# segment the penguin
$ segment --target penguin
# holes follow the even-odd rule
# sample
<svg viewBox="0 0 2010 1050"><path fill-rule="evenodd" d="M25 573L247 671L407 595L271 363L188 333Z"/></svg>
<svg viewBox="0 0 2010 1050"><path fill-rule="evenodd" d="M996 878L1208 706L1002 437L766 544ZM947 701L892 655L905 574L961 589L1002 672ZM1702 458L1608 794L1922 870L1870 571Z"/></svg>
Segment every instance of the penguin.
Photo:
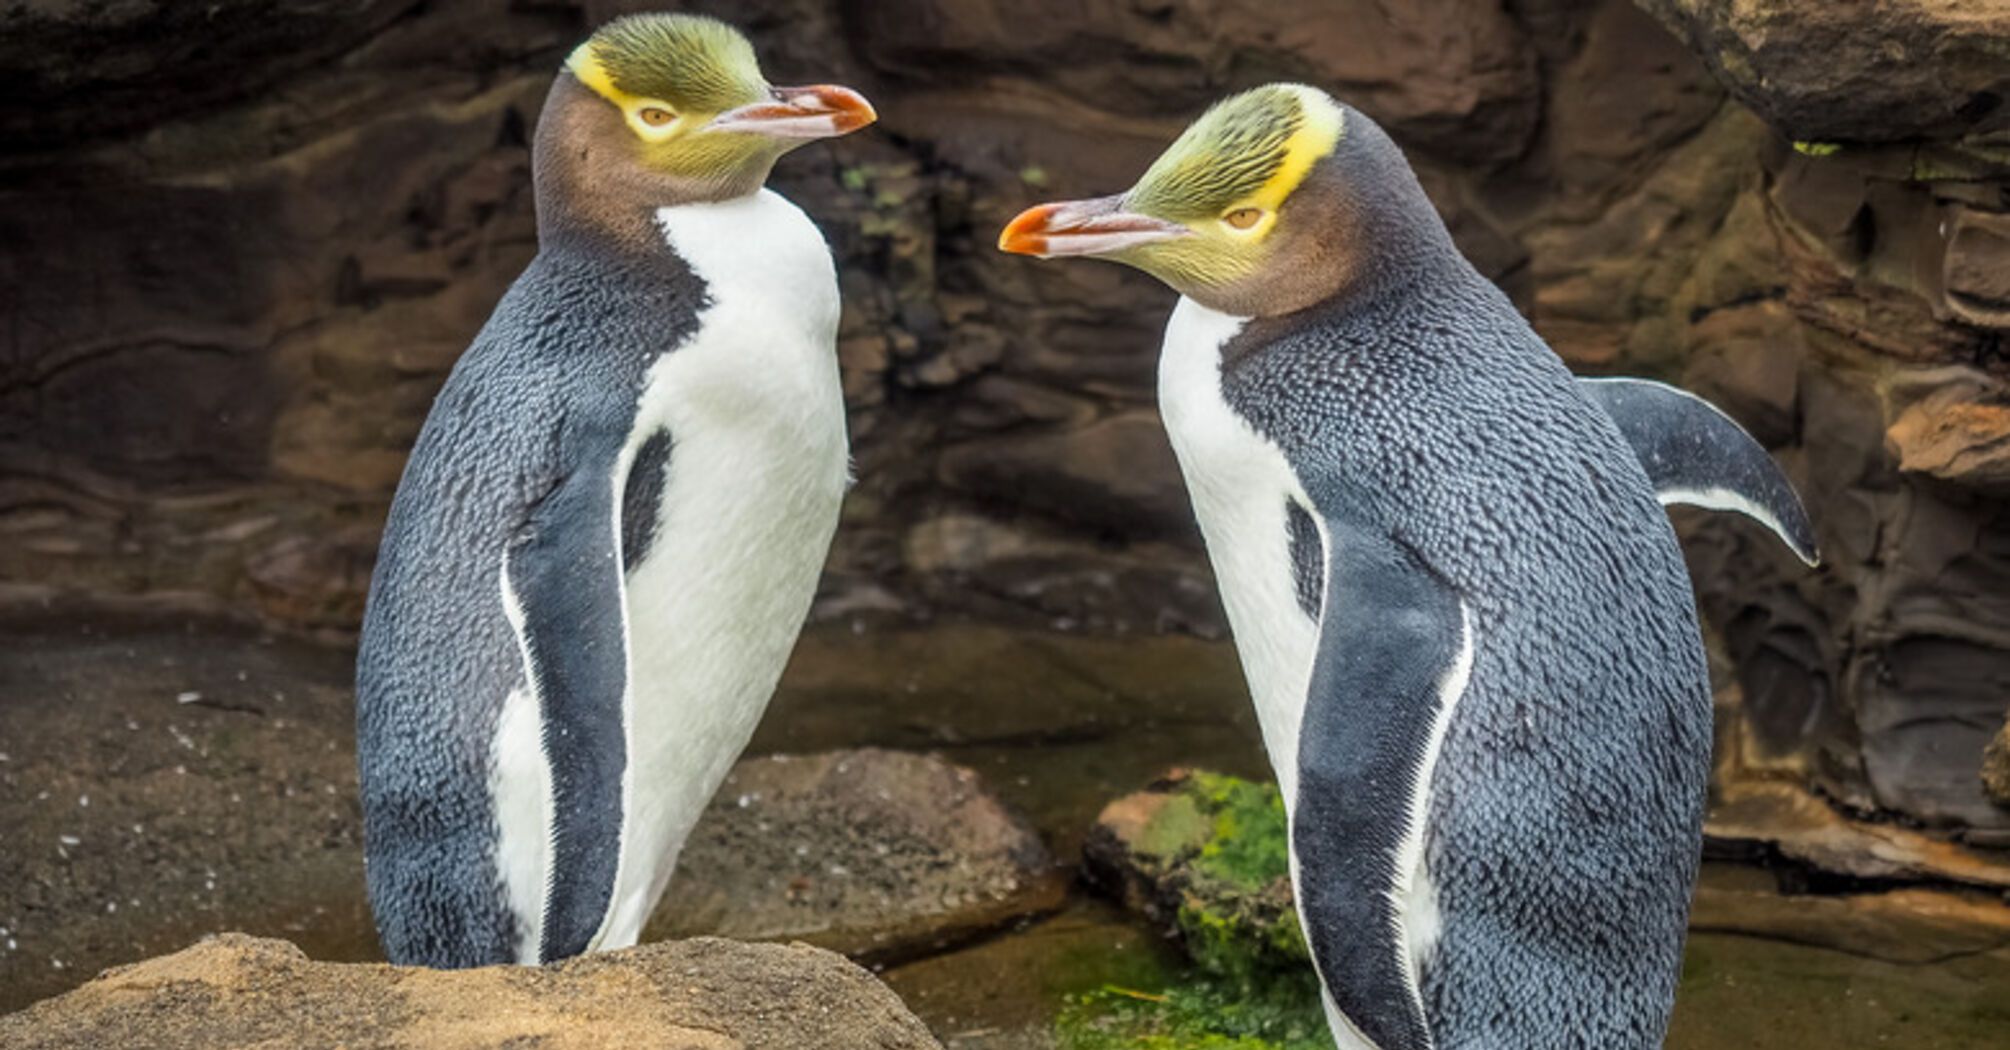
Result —
<svg viewBox="0 0 2010 1050"><path fill-rule="evenodd" d="M809 218L762 184L779 156L810 141L848 133L876 119L865 98L841 86L775 88L764 79L749 41L722 21L649 13L607 23L569 55L548 94L532 147L539 250L453 369L424 423L391 506L362 626L357 672L358 742L368 895L389 961L446 968L547 961L633 944L670 878L682 842L755 728L807 614L848 483L849 455L835 344L840 303L830 251Z"/></svg>
<svg viewBox="0 0 2010 1050"><path fill-rule="evenodd" d="M1805 512L1762 448L1708 404L1658 383L1577 381L1498 289L1463 259L1399 149L1370 118L1313 87L1279 83L1233 96L1204 113L1124 194L1028 208L999 237L1008 253L1105 258L1144 270L1182 294L1166 328L1159 371L1159 404L1206 543L1288 816L1290 871L1331 1030L1342 1049L1658 1047L1670 1017L1697 861L1711 742L1711 693L1691 586L1664 502L1736 509L1765 523L1803 557L1815 557Z"/></svg>

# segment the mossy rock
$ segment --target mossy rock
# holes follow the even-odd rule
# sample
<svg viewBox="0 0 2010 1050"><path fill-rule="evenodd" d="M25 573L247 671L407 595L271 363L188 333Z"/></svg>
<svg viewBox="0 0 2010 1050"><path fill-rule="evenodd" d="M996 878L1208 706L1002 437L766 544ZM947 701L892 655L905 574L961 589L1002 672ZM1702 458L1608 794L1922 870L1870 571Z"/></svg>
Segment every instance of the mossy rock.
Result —
<svg viewBox="0 0 2010 1050"><path fill-rule="evenodd" d="M1233 981L1272 970L1302 970L1310 959L1292 903L1284 808L1276 787L1217 774L1184 770L1173 772L1144 791L1107 806L1085 845L1085 868L1092 882L1106 889L1177 936L1198 966L1207 972Z"/></svg>
<svg viewBox="0 0 2010 1050"><path fill-rule="evenodd" d="M1070 1002L1056 1025L1063 1050L1329 1050L1331 1045L1308 952L1292 902L1284 808L1276 787L1212 773L1180 770L1106 808L1084 847L1089 880L1148 916L1181 943L1194 965L1187 977L1160 988L1107 988Z"/></svg>

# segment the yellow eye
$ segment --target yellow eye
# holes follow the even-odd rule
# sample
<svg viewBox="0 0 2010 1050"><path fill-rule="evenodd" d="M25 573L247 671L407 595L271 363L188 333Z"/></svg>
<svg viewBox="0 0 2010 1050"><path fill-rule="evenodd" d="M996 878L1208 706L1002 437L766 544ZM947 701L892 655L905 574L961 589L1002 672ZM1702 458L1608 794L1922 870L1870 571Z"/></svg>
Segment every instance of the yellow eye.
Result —
<svg viewBox="0 0 2010 1050"><path fill-rule="evenodd" d="M652 127L662 127L669 124L675 119L675 115L670 111L661 107L649 106L638 110L638 117L646 124Z"/></svg>
<svg viewBox="0 0 2010 1050"><path fill-rule="evenodd" d="M1245 207L1236 209L1224 215L1222 221L1233 228L1239 230L1249 230L1260 222L1264 214L1261 209L1253 207Z"/></svg>

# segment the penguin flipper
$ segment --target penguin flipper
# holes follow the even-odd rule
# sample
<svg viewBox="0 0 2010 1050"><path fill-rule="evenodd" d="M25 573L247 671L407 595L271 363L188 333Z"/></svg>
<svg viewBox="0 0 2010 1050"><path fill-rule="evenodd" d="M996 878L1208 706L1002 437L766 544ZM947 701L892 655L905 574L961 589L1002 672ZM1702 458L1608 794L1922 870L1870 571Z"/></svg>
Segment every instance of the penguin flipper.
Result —
<svg viewBox="0 0 2010 1050"><path fill-rule="evenodd" d="M1613 419L1644 467L1663 505L1680 504L1738 512L1766 526L1808 566L1820 563L1812 525L1798 495L1775 461L1738 423L1706 400L1664 383L1628 378L1580 378L1579 389Z"/></svg>
<svg viewBox="0 0 2010 1050"><path fill-rule="evenodd" d="M626 765L627 646L622 575L610 471L576 470L534 506L508 553L504 568L505 602L523 645L525 667L540 712L543 748L551 776L550 859L542 912L541 962L586 952L612 905L619 860L624 809L623 781Z"/></svg>
<svg viewBox="0 0 2010 1050"><path fill-rule="evenodd" d="M1321 516L1327 552L1325 590L1316 654L1298 742L1298 778L1291 830L1294 881L1308 942L1323 979L1334 1025L1347 1025L1379 1050L1426 1050L1433 1045L1422 997L1420 955L1435 936L1423 848L1431 777L1446 729L1471 669L1475 644L1469 615L1458 594L1403 543L1380 527L1345 514Z"/></svg>

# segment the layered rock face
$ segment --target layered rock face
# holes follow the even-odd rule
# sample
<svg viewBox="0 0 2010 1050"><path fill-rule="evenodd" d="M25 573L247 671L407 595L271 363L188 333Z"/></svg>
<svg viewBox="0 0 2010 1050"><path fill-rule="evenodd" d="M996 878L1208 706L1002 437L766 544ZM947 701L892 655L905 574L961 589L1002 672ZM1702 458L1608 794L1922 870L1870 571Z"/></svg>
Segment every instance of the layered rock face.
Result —
<svg viewBox="0 0 2010 1050"><path fill-rule="evenodd" d="M1698 585L1745 699L1726 719L1737 771L1802 781L1841 803L2002 843L2010 820L1982 791L1982 751L2002 722L2010 673L2010 211L2001 0L1920 0L1878 5L1748 0L1431 0L1421 3L786 0L751 14L723 1L688 4L747 24L773 80L849 82L880 106L879 128L784 159L775 183L821 223L838 254L847 307L840 348L859 470L822 609L961 610L1101 630L1222 630L1221 615L1153 402L1156 339L1172 296L1144 277L1099 264L1040 264L995 253L995 231L1029 201L1121 190L1206 102L1236 88L1287 77L1327 86L1384 123L1406 147L1462 245L1576 368L1672 378L1716 399L1780 454L1806 493L1828 560L1811 574L1745 523L1683 516ZM379 526L410 442L445 372L534 247L527 145L551 71L592 23L648 4L229 0L194 14L168 2L13 4L0 11L0 127L14 144L0 168L0 594L16 605L68 595L242 610L287 627L341 633L357 621Z"/></svg>

